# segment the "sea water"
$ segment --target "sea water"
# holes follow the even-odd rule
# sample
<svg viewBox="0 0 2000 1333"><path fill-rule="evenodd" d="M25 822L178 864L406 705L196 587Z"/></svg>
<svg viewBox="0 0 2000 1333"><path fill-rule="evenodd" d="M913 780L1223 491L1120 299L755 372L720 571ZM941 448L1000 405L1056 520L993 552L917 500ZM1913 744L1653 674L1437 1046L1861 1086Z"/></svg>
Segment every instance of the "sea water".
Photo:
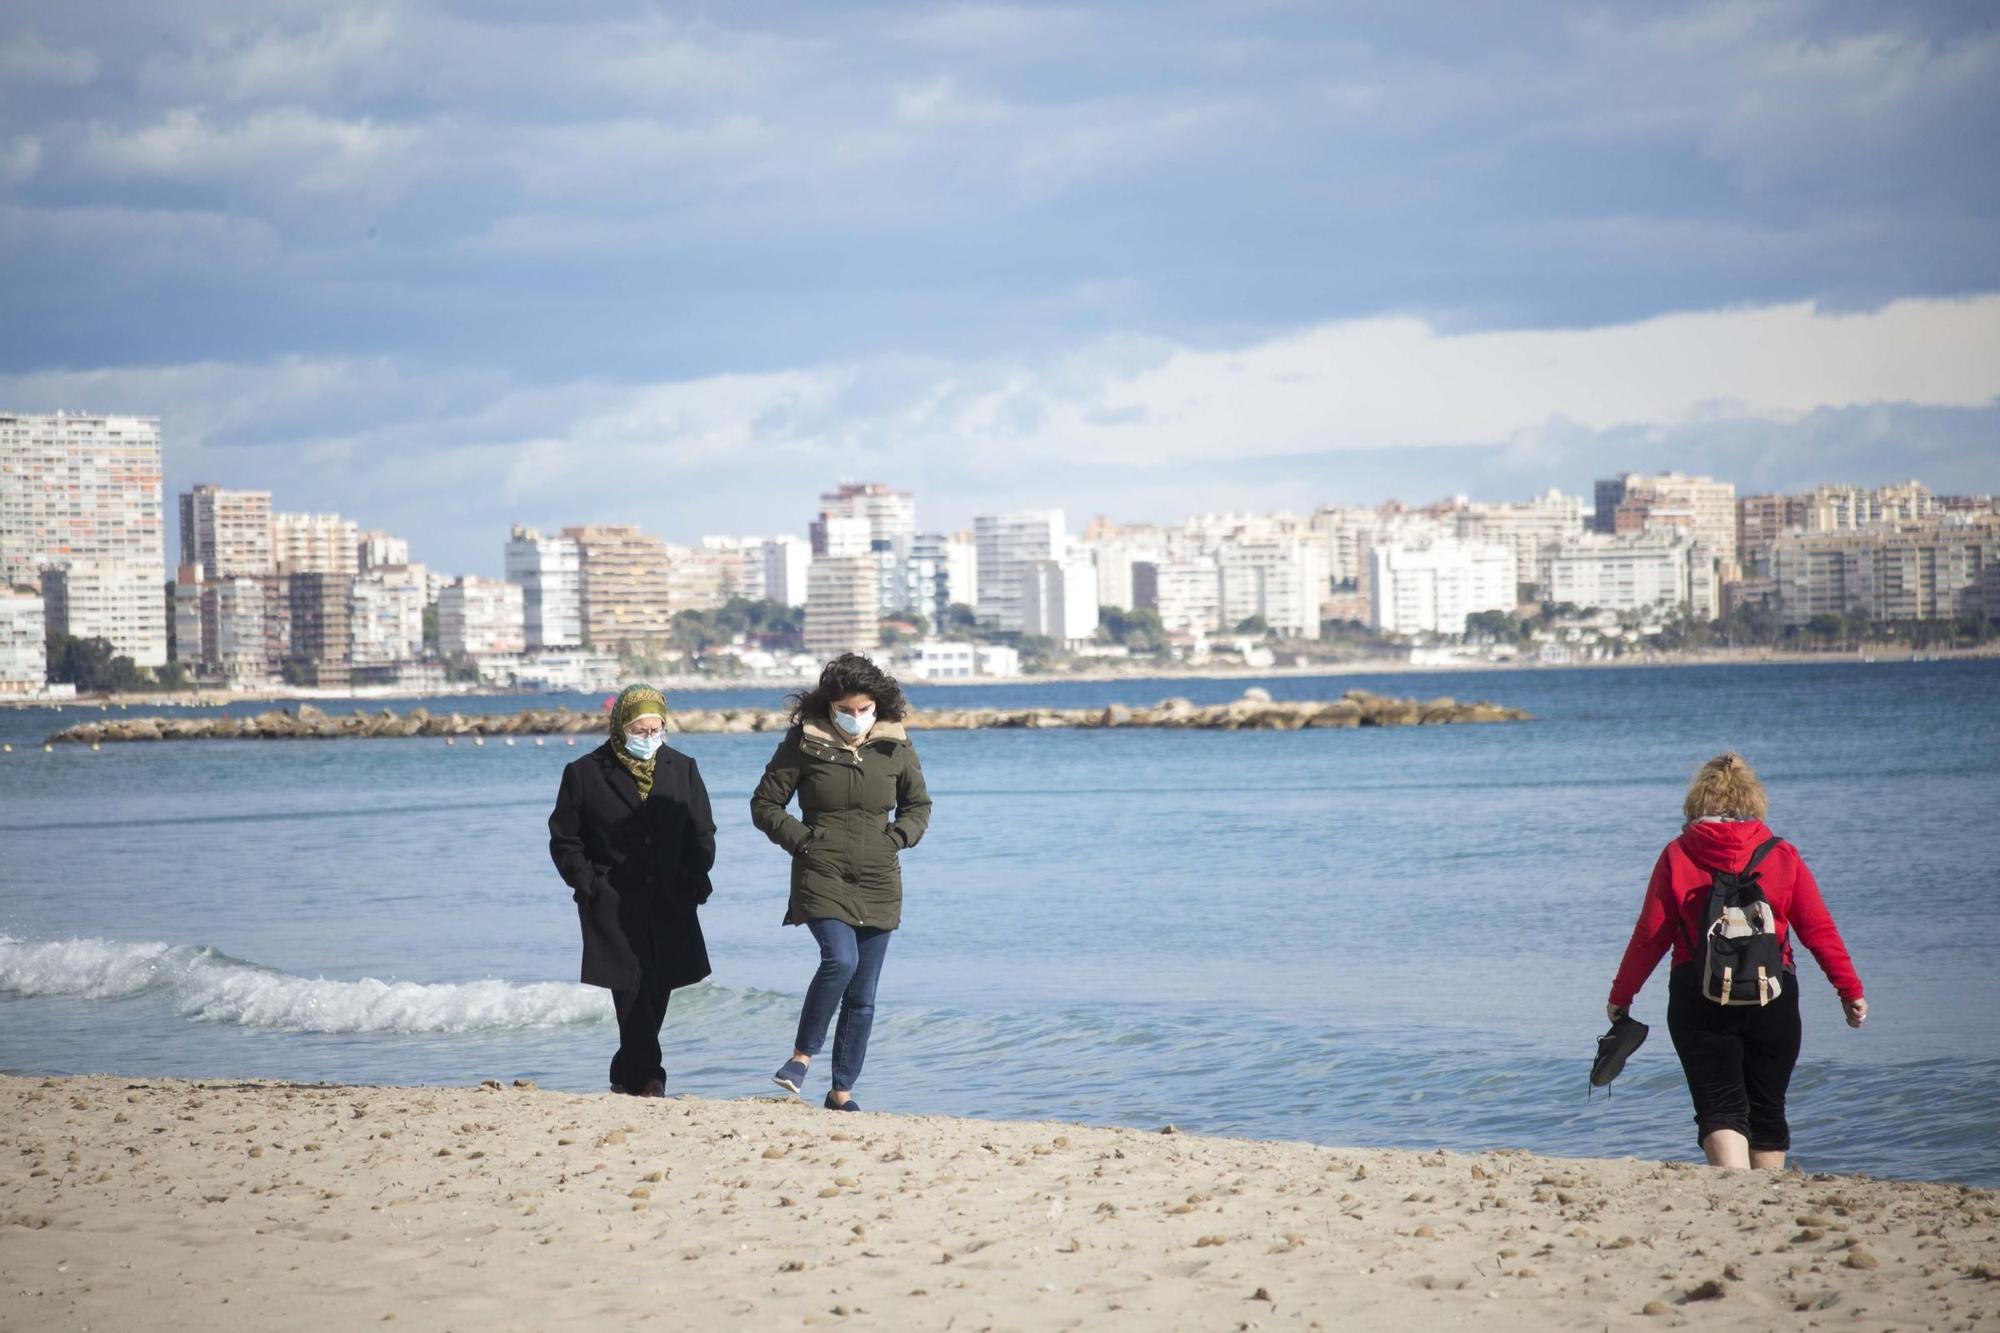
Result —
<svg viewBox="0 0 2000 1333"><path fill-rule="evenodd" d="M1332 698L1345 688L1495 700L1534 712L1527 724L1266 733L1126 730L917 733L935 807L929 836L905 856L906 914L889 953L860 1101L880 1111L1063 1119L1360 1145L1698 1157L1689 1103L1664 1025L1664 963L1634 1007L1656 1030L1607 1097L1585 1092L1608 985L1690 774L1710 754L1738 748L1768 782L1772 823L1812 864L1867 986L1873 1014L1852 1032L1811 957L1799 950L1806 1041L1791 1095L1796 1163L1806 1168L2000 1184L2000 662L1670 667L911 689L918 707L1228 700L1255 682L1280 698ZM0 1070L462 1084L492 1077L598 1091L616 1038L607 994L577 985L577 920L547 857L545 822L561 769L596 741L162 742L42 751L42 736L97 709L0 711L0 971ZM805 931L782 927L788 860L750 827L746 800L777 737L691 734L673 740L701 764L721 826L714 898L702 913L716 976L674 996L663 1039L671 1090L717 1097L770 1095L817 955ZM775 705L775 690L677 699L689 707ZM433 710L507 711L545 698L433 701Z"/></svg>

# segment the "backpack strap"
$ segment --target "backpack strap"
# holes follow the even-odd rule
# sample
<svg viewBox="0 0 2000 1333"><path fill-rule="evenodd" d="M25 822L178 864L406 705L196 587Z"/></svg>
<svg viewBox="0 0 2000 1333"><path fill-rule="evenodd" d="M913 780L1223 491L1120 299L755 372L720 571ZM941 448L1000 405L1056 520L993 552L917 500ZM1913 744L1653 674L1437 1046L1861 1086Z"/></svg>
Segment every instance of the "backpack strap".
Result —
<svg viewBox="0 0 2000 1333"><path fill-rule="evenodd" d="M1755 872L1768 853L1784 841L1782 837L1775 834L1754 849L1742 870L1733 873L1746 876ZM1683 915L1676 913L1676 920L1682 935L1686 940L1691 953L1699 952L1694 939L1688 929ZM1710 870L1711 880L1718 872Z"/></svg>

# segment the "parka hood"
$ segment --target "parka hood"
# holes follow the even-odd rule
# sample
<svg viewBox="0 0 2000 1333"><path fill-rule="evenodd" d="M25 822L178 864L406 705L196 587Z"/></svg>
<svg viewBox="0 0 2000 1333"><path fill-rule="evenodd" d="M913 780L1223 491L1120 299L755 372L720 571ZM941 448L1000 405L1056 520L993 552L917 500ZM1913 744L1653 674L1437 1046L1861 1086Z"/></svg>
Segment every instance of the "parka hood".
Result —
<svg viewBox="0 0 2000 1333"><path fill-rule="evenodd" d="M1733 871L1741 867L1756 847L1773 835L1762 820L1700 822L1687 824L1677 841L1688 858L1697 865L1712 872L1716 870Z"/></svg>
<svg viewBox="0 0 2000 1333"><path fill-rule="evenodd" d="M801 721L800 726L805 736L828 745L850 748L850 741L842 734L838 734L826 721L809 718ZM903 723L883 720L878 720L860 743L872 743L878 741L908 743L908 733Z"/></svg>

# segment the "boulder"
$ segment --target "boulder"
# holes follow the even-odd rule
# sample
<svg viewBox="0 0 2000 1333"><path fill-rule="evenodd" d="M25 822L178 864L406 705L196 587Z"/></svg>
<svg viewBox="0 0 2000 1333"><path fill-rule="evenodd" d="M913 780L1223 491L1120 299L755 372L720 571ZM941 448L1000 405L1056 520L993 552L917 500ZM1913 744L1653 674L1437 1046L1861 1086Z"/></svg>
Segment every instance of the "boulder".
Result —
<svg viewBox="0 0 2000 1333"><path fill-rule="evenodd" d="M1242 696L1242 700L1267 704L1272 702L1272 697L1269 691L1263 687L1253 686L1245 689Z"/></svg>

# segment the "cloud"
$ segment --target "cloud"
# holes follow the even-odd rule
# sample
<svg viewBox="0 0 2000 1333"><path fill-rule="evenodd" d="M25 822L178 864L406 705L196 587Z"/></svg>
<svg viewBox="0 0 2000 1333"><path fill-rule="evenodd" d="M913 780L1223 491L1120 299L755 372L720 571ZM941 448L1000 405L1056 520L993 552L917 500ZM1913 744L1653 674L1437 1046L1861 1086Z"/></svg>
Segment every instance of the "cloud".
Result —
<svg viewBox="0 0 2000 1333"><path fill-rule="evenodd" d="M94 82L100 70L100 61L89 50L51 46L31 27L0 43L0 90L21 89L80 88Z"/></svg>

